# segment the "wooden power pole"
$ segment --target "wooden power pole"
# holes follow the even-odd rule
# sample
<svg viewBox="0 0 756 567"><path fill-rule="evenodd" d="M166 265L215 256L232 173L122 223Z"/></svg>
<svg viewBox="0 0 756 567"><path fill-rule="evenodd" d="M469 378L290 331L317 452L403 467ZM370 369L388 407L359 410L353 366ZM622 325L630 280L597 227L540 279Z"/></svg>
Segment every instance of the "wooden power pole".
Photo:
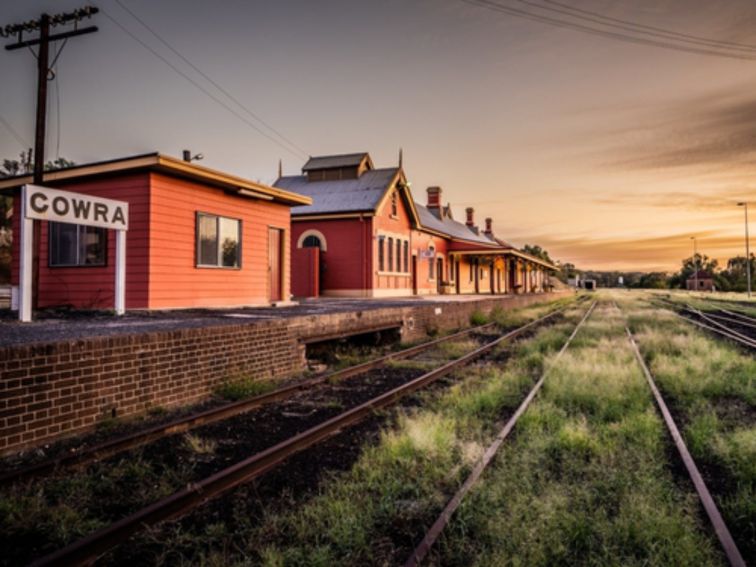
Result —
<svg viewBox="0 0 756 567"><path fill-rule="evenodd" d="M47 103L47 82L55 77L50 77L52 68L69 38L95 32L99 29L95 26L79 28L79 23L85 18L90 18L99 11L96 7L89 6L70 12L50 16L44 12L38 19L16 24L7 25L0 29L0 36L5 37L16 36L16 41L4 47L10 51L38 46L37 57L37 100L35 129L33 183L37 185L43 184L43 179L45 160L45 146ZM38 307L39 287L39 250L41 239L41 222L35 219L33 234L33 284L32 301L34 309ZM64 40L51 65L49 61L49 50L50 42ZM73 29L50 35L50 29L54 27L73 24ZM24 34L38 32L38 37L24 40Z"/></svg>

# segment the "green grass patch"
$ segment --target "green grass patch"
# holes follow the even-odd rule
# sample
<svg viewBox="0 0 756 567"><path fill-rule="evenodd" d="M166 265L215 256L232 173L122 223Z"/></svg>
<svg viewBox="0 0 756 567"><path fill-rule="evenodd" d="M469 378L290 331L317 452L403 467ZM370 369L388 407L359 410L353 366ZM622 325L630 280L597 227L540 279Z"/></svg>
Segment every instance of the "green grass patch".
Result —
<svg viewBox="0 0 756 567"><path fill-rule="evenodd" d="M219 385L215 391L216 395L228 400L234 401L252 397L264 394L274 390L277 386L276 382L268 380L261 380L244 377L226 381Z"/></svg>

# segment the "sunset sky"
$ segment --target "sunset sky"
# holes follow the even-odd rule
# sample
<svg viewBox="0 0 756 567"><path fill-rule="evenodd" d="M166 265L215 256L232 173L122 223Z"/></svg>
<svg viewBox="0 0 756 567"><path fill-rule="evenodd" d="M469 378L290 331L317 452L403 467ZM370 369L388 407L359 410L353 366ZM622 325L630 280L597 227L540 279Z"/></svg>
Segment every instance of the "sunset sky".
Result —
<svg viewBox="0 0 756 567"><path fill-rule="evenodd" d="M538 243L556 258L589 269L676 270L681 258L692 253L691 235L698 236L699 251L722 260L744 252L742 199L754 202L752 218L756 218L756 4L750 0L562 0L563 4L611 17L707 38L755 46L743 60L680 52L547 25L462 0L190 1L105 0L93 3L104 10L94 18L100 32L69 41L61 55L50 91L48 159L60 155L81 163L155 151L178 156L184 147L205 154L202 164L269 183L275 179L279 157L287 174L297 172L308 155L369 151L378 167L395 164L400 146L415 198L424 203L427 185L440 185L459 219L467 205L475 207L478 222L491 215L497 235L516 244ZM29 51L1 52L0 65L0 157L15 157L33 142L35 62ZM0 26L79 7L83 2L11 0L0 5ZM122 6L139 17L190 62L265 123L251 117L142 26ZM495 0L495 4L561 18L534 5L559 6L542 0ZM122 30L122 26L236 113L232 114Z"/></svg>

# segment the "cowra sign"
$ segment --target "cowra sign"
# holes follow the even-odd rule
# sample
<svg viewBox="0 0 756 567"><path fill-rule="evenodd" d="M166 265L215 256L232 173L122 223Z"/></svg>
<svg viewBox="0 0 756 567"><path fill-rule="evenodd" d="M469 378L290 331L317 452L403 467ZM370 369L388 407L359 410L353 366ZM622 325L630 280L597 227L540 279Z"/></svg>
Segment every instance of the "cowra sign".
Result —
<svg viewBox="0 0 756 567"><path fill-rule="evenodd" d="M32 301L33 224L35 220L40 220L98 227L116 230L116 250L114 266L115 278L114 291L115 298L114 307L117 314L122 315L125 311L126 232L128 228L128 203L84 194L64 191L33 185L22 186L20 230L19 295L19 320L26 322L32 321Z"/></svg>
<svg viewBox="0 0 756 567"><path fill-rule="evenodd" d="M128 230L128 203L77 193L63 191L32 185L28 185L25 192L26 218L84 225L119 230Z"/></svg>

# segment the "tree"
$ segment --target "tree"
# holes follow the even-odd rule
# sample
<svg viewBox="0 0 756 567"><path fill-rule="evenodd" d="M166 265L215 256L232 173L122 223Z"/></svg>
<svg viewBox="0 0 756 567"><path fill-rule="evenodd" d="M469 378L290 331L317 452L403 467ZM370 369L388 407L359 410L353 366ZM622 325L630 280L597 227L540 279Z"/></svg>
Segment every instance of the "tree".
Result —
<svg viewBox="0 0 756 567"><path fill-rule="evenodd" d="M533 245L525 244L521 250L523 252L532 256L539 258L548 262L553 263L553 262L548 253L548 252L538 245Z"/></svg>
<svg viewBox="0 0 756 567"><path fill-rule="evenodd" d="M0 177L10 177L27 174L31 174L33 170L33 153L30 148L27 152L21 152L18 159L3 159L0 171ZM43 168L47 171L56 170L74 166L74 162L63 157L59 157L54 160L48 160Z"/></svg>
<svg viewBox="0 0 756 567"><path fill-rule="evenodd" d="M681 263L682 265L681 270L670 278L670 287L685 289L687 280L692 276L696 270L708 272L714 276L718 269L718 261L700 253L698 253L690 257L684 259Z"/></svg>

